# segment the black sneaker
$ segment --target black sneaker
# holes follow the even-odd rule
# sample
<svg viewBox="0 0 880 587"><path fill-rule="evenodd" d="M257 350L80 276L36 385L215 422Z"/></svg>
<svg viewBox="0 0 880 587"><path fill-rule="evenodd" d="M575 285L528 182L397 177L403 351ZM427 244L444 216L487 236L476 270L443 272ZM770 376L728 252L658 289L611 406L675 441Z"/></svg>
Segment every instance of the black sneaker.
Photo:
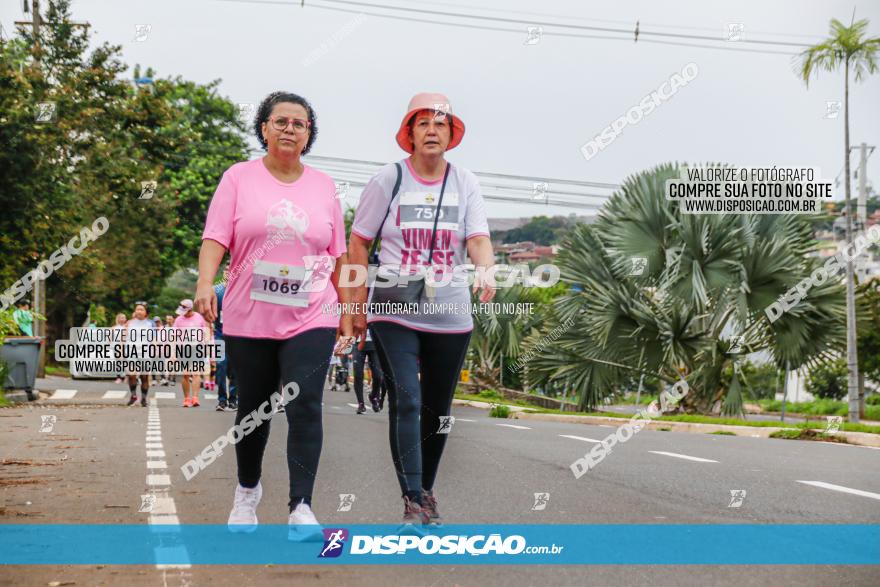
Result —
<svg viewBox="0 0 880 587"><path fill-rule="evenodd" d="M230 411L236 411L238 408L238 404L237 400L233 399L228 402L227 406Z"/></svg>
<svg viewBox="0 0 880 587"><path fill-rule="evenodd" d="M431 525L441 525L441 517L438 510L437 501L432 491L427 491L423 489L422 492L422 509L428 516Z"/></svg>
<svg viewBox="0 0 880 587"><path fill-rule="evenodd" d="M429 524L431 520L421 506L404 495L403 498L403 526L412 528Z"/></svg>
<svg viewBox="0 0 880 587"><path fill-rule="evenodd" d="M146 396L142 396L140 401L140 405L143 407L147 407L147 400Z"/></svg>
<svg viewBox="0 0 880 587"><path fill-rule="evenodd" d="M374 396L370 396L370 401L372 408L374 412L378 412L381 411L381 406L378 398Z"/></svg>
<svg viewBox="0 0 880 587"><path fill-rule="evenodd" d="M358 414L362 414L366 412L366 408L364 403L359 403L357 409L356 413Z"/></svg>
<svg viewBox="0 0 880 587"><path fill-rule="evenodd" d="M379 411L382 411L384 404L385 396L384 394L380 396L378 404L379 406Z"/></svg>
<svg viewBox="0 0 880 587"><path fill-rule="evenodd" d="M137 395L135 394L131 394L129 399L127 403L127 406L131 406L135 404L137 401Z"/></svg>
<svg viewBox="0 0 880 587"><path fill-rule="evenodd" d="M228 407L228 405L226 401L220 401L215 409L217 411L226 411Z"/></svg>

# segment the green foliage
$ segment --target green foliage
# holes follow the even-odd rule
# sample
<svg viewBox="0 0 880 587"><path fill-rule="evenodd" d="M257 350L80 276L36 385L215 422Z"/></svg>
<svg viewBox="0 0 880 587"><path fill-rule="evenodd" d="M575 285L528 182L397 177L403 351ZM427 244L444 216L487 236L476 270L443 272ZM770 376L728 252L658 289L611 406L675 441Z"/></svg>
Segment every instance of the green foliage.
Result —
<svg viewBox="0 0 880 587"><path fill-rule="evenodd" d="M505 419L509 417L510 413L510 408L506 405L500 404L498 405L493 405L490 410L489 417L497 418L501 418Z"/></svg>
<svg viewBox="0 0 880 587"><path fill-rule="evenodd" d="M848 406L846 402L832 399L817 399L810 402L786 402L786 413L807 415L808 416L822 416L835 415L846 416L848 413ZM763 410L769 412L781 412L782 406L782 400L761 400L759 403ZM880 420L880 403L872 405L869 401L865 411L865 417L870 420Z"/></svg>
<svg viewBox="0 0 880 587"><path fill-rule="evenodd" d="M782 371L773 363L756 364L748 360L744 360L739 363L739 374L745 385L746 396L752 400L773 399L777 390L782 390ZM729 387L732 376L732 366L726 366L722 375L722 385Z"/></svg>
<svg viewBox="0 0 880 587"><path fill-rule="evenodd" d="M876 381L880 380L880 279L874 278L858 286L856 294L858 302L857 311L864 322L859 324L857 345L859 372L869 379Z"/></svg>
<svg viewBox="0 0 880 587"><path fill-rule="evenodd" d="M869 405L876 406L880 406L880 394L877 394L866 397L866 404Z"/></svg>
<svg viewBox="0 0 880 587"><path fill-rule="evenodd" d="M814 242L808 221L796 215L682 215L678 203L665 199L665 181L680 176L678 165L667 164L629 177L603 208L595 225L577 225L564 240L558 261L563 281L573 286L570 292L558 298L539 332L527 337L525 353L550 332L570 320L574 323L557 340L541 349L529 363L529 384L550 380L562 381L579 392L579 409L590 409L644 372L668 386L685 377L690 388L679 407L686 412L715 413L730 394L725 410L735 414L741 409L742 395L723 374L740 355L729 353L730 343L721 332L743 334L743 355L767 350L775 365L793 368L813 364L840 351L844 345L845 319L842 284L832 280L811 289L803 300L773 323L766 321L764 309L813 271L819 262L810 255ZM640 276L631 275L633 257L647 258L647 266Z"/></svg>
<svg viewBox="0 0 880 587"><path fill-rule="evenodd" d="M110 229L46 280L49 332L56 334L80 323L91 305L128 309L134 300L154 297L177 265L193 265L208 203L225 168L246 157L246 144L234 103L216 94L217 81L202 86L179 78L161 79L135 66L133 75L154 78L152 86L135 87L124 75L128 66L120 60L120 47L103 44L90 47L89 29L71 26L69 0L51 0L42 20L39 62L30 51L35 43L28 28L0 47L0 205L0 251L0 282L10 285L102 215L108 219ZM55 121L37 122L37 103L54 102ZM154 197L140 199L143 181L157 181Z"/></svg>
<svg viewBox="0 0 880 587"><path fill-rule="evenodd" d="M516 362L522 351L523 341L528 334L537 328L542 317L539 313L531 314L512 314L503 312L497 313L474 313L474 327L469 350L473 367L473 376L478 385L497 388L503 381L504 386L514 388L520 385L521 369L517 368ZM510 288L498 288L494 302L503 303L531 303L538 305L536 292L539 288L515 286Z"/></svg>
<svg viewBox="0 0 880 587"><path fill-rule="evenodd" d="M805 386L806 390L814 396L825 399L839 400L846 396L847 392L847 376L848 372L845 359L841 358L833 361L823 363L818 365L810 370Z"/></svg>
<svg viewBox="0 0 880 587"><path fill-rule="evenodd" d="M495 236L501 238L503 243L513 243L527 241L531 241L539 245L545 246L555 244L560 241L570 226L570 222L564 217L556 216L552 217L542 216L536 216L523 226L499 233Z"/></svg>

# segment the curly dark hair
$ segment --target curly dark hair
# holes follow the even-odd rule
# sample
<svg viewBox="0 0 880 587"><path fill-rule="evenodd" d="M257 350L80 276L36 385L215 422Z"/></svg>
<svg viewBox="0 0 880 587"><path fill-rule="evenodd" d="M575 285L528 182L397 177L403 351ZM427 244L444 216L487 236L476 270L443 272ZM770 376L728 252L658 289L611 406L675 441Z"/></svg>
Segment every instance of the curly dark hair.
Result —
<svg viewBox="0 0 880 587"><path fill-rule="evenodd" d="M315 112L311 105L305 98L293 93L281 91L277 91L268 95L260 104L257 110L254 122L254 131L257 139L266 151L268 146L262 135L262 123L267 122L272 111L275 105L281 103L290 103L297 104L303 107L307 112L310 123L310 134L302 155L308 154L318 135L317 117Z"/></svg>

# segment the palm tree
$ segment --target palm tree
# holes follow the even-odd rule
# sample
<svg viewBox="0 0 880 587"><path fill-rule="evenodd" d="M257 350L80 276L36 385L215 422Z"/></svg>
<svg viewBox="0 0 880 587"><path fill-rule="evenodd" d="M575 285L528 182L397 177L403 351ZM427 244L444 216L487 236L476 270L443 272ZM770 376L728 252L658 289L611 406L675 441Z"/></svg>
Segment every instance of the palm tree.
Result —
<svg viewBox="0 0 880 587"><path fill-rule="evenodd" d="M541 314L515 314L507 312L498 313L474 313L474 328L470 345L471 358L474 362L473 377L478 387L494 388L502 384L506 379L508 384L517 374L511 370L504 371L506 363L512 363L521 354L523 340L526 335L537 327L541 319ZM535 306L539 306L539 297L535 291L518 286L498 289L494 302L501 304L531 303Z"/></svg>
<svg viewBox="0 0 880 587"><path fill-rule="evenodd" d="M862 20L852 23L848 28L836 19L831 19L829 39L804 51L800 57L799 73L807 86L812 75L820 70L835 71L843 64L845 76L844 122L845 126L845 192L846 242L852 242L851 177L850 172L849 82L851 70L855 81L861 81L864 77L877 71L877 55L880 48L880 38L865 39L868 20ZM846 321L847 327L846 348L848 371L848 387L849 421L859 423L859 410L856 317L853 265L850 260L846 265Z"/></svg>
<svg viewBox="0 0 880 587"><path fill-rule="evenodd" d="M590 409L641 372L671 385L684 376L691 388L679 407L690 412L740 414L742 409L740 362L748 353L767 351L778 367L812 365L843 350L844 338L843 286L832 279L812 288L803 300L771 324L764 316L764 309L818 267L818 260L807 255L815 246L808 220L796 215L682 215L679 204L665 199L665 180L679 177L678 166L667 164L628 178L605 206L594 225L579 225L567 236L557 261L564 281L574 287L554 303L554 312L526 342L526 349L537 349L530 361L527 378L532 385L562 380L579 392L579 408ZM574 324L553 342L539 347L536 343L559 325L572 319ZM632 275L632 258L648 259L642 275ZM741 353L730 352L733 335L742 335ZM731 366L735 375L729 385L722 373Z"/></svg>

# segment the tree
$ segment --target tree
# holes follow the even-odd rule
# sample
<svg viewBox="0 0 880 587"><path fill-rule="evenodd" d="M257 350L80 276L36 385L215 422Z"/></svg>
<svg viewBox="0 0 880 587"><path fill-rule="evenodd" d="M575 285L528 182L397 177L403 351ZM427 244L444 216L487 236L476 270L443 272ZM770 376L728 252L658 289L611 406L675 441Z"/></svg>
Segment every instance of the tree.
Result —
<svg viewBox="0 0 880 587"><path fill-rule="evenodd" d="M844 161L846 178L845 187L846 242L852 243L852 225L850 151L849 98L850 71L857 82L877 71L877 56L880 49L880 38L865 38L868 20L853 22L848 28L836 19L831 19L829 39L805 50L800 57L800 74L807 86L812 75L820 70L835 71L843 65L845 94L844 106L845 144ZM859 411L857 339L853 265L850 259L846 264L846 322L847 326L846 347L848 374L849 421L859 423Z"/></svg>
<svg viewBox="0 0 880 587"><path fill-rule="evenodd" d="M847 392L847 366L845 361L841 358L818 365L810 370L805 386L806 390L811 394L816 397L824 399L839 400L846 396Z"/></svg>
<svg viewBox="0 0 880 587"><path fill-rule="evenodd" d="M764 309L818 267L817 259L807 256L814 244L808 221L797 215L696 215L680 213L679 204L665 199L665 181L679 176L678 167L668 164L629 177L603 208L595 224L577 226L561 246L558 262L563 280L574 288L555 302L555 313L541 328L542 336L569 320L575 321L556 341L537 352L529 364L529 382L548 378L568 381L578 391L580 409L591 409L638 373L657 377L668 386L685 377L690 389L679 406L686 411L740 413L742 405L740 360L751 352L768 351L779 369L813 364L842 350L844 338L844 310L841 284L831 280L811 288L803 300L771 324L764 316ZM633 257L648 259L642 275L631 275ZM731 353L731 335L743 335L741 353ZM735 375L726 383L722 373L729 366Z"/></svg>
<svg viewBox="0 0 880 587"><path fill-rule="evenodd" d="M10 285L100 216L108 218L110 229L47 279L47 314L50 338L79 322L92 303L129 312L133 301L157 296L167 276L179 265L190 265L195 257L207 205L224 168L246 157L246 145L233 103L217 95L217 81L204 86L180 79L154 79L152 85L134 84L125 76L127 66L119 60L119 47L103 44L89 51L88 29L71 26L69 0L52 0L40 28L40 59L34 59L35 38L26 28L16 38L0 44L0 180L0 249L0 280ZM54 120L40 122L35 115L41 102L54 104ZM144 181L158 182L154 197L140 198ZM141 77L140 67L133 69L134 77ZM147 69L144 76L154 78L155 73Z"/></svg>

